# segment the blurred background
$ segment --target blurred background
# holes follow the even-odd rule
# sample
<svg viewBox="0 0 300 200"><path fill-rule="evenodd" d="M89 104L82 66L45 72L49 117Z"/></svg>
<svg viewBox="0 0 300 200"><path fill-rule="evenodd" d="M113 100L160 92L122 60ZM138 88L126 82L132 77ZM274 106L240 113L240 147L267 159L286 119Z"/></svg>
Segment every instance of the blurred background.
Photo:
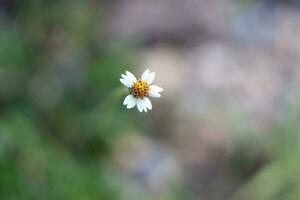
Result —
<svg viewBox="0 0 300 200"><path fill-rule="evenodd" d="M53 199L94 200L300 200L300 67L300 4L298 0L102 0L0 0L0 200L48 200ZM119 81L120 74L128 70L138 75L148 67L156 73L156 84L164 88L163 97L152 101L154 105L150 113L139 113L136 109L128 110L122 105L125 96L115 92L121 85Z"/></svg>

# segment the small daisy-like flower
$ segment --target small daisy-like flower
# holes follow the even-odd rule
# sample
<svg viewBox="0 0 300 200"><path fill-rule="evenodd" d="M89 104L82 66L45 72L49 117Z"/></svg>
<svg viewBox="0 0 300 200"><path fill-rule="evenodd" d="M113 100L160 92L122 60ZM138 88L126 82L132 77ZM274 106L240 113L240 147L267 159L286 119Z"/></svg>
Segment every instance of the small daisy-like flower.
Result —
<svg viewBox="0 0 300 200"><path fill-rule="evenodd" d="M148 96L150 96L156 98L162 97L161 96L160 92L164 91L163 90L162 88L156 85L151 85L154 81L155 77L155 73L150 71L148 68L142 75L141 79L137 79L133 74L126 70L126 74L122 74L121 77L120 82L124 85L129 88L129 94L125 99L123 105L126 105L128 110L136 106L139 111L140 112L147 111L152 109L152 104Z"/></svg>

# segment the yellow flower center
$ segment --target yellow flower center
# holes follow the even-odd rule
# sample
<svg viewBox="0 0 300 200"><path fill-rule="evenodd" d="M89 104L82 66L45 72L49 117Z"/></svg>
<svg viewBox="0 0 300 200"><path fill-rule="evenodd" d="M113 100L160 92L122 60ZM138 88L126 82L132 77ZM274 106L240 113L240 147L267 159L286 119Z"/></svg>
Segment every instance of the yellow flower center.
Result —
<svg viewBox="0 0 300 200"><path fill-rule="evenodd" d="M147 83L148 82L146 82L142 80L138 80L138 81L134 83L130 90L130 93L136 97L143 98L147 96L148 96L149 92L149 87Z"/></svg>

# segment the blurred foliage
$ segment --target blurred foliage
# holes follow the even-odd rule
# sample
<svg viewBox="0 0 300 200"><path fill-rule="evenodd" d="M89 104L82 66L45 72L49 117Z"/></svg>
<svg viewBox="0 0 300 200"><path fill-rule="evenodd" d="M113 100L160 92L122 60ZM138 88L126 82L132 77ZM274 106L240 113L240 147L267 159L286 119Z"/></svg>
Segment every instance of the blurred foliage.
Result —
<svg viewBox="0 0 300 200"><path fill-rule="evenodd" d="M293 105L288 114L283 120L272 128L270 133L260 138L262 142L269 142L267 151L271 160L264 167L251 177L250 181L246 182L235 195L233 199L243 199L248 200L252 199L261 200L291 200L300 199L300 154L299 119L300 111L298 106Z"/></svg>
<svg viewBox="0 0 300 200"><path fill-rule="evenodd" d="M113 177L105 177L105 170L112 143L120 129L127 127L125 118L130 121L130 117L120 112L121 106L118 94L113 92L119 84L118 79L124 65L130 61L130 49L113 48L102 33L101 13L103 8L100 1L36 0L7 0L1 1L0 14L0 184L0 199L118 199L117 189L107 180Z"/></svg>

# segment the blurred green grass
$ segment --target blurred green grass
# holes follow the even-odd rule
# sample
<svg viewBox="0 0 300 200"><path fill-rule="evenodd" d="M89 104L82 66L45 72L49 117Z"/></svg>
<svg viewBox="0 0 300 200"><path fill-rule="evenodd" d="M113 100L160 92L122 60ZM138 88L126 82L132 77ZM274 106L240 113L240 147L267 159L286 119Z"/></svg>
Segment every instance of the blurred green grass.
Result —
<svg viewBox="0 0 300 200"><path fill-rule="evenodd" d="M102 7L101 2L87 1L30 1L3 1L0 14L0 143L0 199L114 199L118 197L117 188L111 185L105 176L105 168L111 149L112 142L121 128L127 126L126 121L131 118L122 112L119 98L117 103L101 106L107 97L119 84L118 80L124 66L130 62L130 47L114 49L102 33L101 15ZM114 115L110 118L107 117L107 108Z"/></svg>
<svg viewBox="0 0 300 200"><path fill-rule="evenodd" d="M291 200L300 199L300 148L299 125L299 116L300 118L299 106L291 104L287 116L270 130L268 134L260 137L264 143L268 142L269 144L264 153L268 154L270 161L247 181L238 191L232 199L243 199L248 200L252 199L263 200Z"/></svg>

